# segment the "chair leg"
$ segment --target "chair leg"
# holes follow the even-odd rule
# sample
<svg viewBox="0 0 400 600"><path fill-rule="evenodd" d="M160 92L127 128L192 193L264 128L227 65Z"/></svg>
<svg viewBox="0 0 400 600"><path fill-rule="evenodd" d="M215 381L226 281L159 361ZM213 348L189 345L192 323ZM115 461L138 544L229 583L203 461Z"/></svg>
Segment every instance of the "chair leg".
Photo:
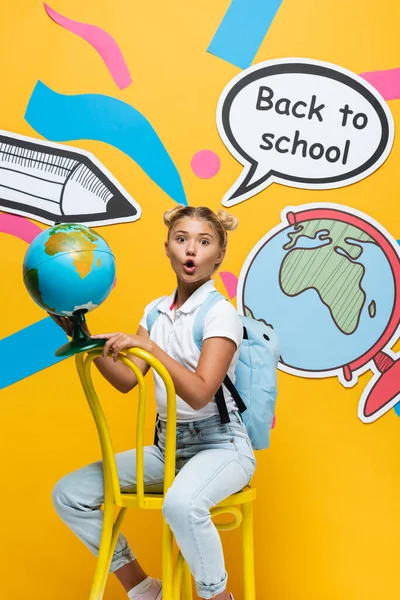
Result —
<svg viewBox="0 0 400 600"><path fill-rule="evenodd" d="M114 507L112 503L105 503L104 508L104 512L102 532L98 556L91 590L89 600L102 600L107 579L110 560L110 554L113 534L114 520Z"/></svg>
<svg viewBox="0 0 400 600"><path fill-rule="evenodd" d="M174 571L173 576L173 600L180 600L181 598L182 585L183 573L185 562L182 555L180 551L179 551L176 559Z"/></svg>
<svg viewBox="0 0 400 600"><path fill-rule="evenodd" d="M256 600L255 590L254 555L253 524L253 506L251 501L242 506L243 519L242 524L242 538L243 560L244 592L244 600Z"/></svg>
<svg viewBox="0 0 400 600"><path fill-rule="evenodd" d="M183 595L183 599L186 600L191 600L193 599L192 588L192 578L190 570L186 562L186 560L183 567L182 589Z"/></svg>
<svg viewBox="0 0 400 600"><path fill-rule="evenodd" d="M110 568L112 560L118 540L119 535L122 527L122 525L127 509L126 507L120 509L117 518L113 527L113 533L110 548L108 564L107 569L107 573L109 573Z"/></svg>
<svg viewBox="0 0 400 600"><path fill-rule="evenodd" d="M165 520L163 520L162 545L162 584L163 588L162 593L163 600L173 600L173 536L171 531Z"/></svg>
<svg viewBox="0 0 400 600"><path fill-rule="evenodd" d="M182 596L183 600L193 600L192 591L192 584L191 573L188 566L183 557L180 551L179 552L176 561L173 577L173 600L180 600Z"/></svg>

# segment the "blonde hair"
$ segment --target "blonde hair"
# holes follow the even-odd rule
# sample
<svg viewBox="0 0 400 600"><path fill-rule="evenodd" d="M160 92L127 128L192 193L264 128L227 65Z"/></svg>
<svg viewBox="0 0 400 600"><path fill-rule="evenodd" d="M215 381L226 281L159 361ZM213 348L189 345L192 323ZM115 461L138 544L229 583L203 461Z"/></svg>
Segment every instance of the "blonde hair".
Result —
<svg viewBox="0 0 400 600"><path fill-rule="evenodd" d="M168 229L168 240L172 229L177 222L183 218L193 218L205 221L213 226L218 237L220 248L225 249L227 245L227 231L233 231L238 226L238 219L232 215L221 209L216 213L207 207L202 206L198 207L184 206L177 206L164 213L164 222Z"/></svg>

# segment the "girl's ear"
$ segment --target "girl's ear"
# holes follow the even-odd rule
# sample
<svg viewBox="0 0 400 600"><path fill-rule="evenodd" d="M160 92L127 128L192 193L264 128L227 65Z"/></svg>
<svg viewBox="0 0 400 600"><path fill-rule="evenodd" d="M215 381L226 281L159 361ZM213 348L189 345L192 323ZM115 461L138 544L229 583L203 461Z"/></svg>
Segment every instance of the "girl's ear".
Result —
<svg viewBox="0 0 400 600"><path fill-rule="evenodd" d="M169 241L165 241L165 249L167 257L169 258L168 242Z"/></svg>
<svg viewBox="0 0 400 600"><path fill-rule="evenodd" d="M227 249L220 249L219 254L215 263L215 264L219 264L218 265L222 263L225 256L226 250Z"/></svg>

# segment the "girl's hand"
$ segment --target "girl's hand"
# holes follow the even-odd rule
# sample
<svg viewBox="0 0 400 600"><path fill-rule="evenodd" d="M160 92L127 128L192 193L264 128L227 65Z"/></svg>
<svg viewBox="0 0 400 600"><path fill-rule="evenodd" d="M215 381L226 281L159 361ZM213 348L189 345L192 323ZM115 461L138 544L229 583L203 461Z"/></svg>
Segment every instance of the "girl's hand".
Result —
<svg viewBox="0 0 400 600"><path fill-rule="evenodd" d="M56 324L60 326L67 335L71 337L73 332L73 325L71 320L67 317L62 317L49 313L48 314Z"/></svg>
<svg viewBox="0 0 400 600"><path fill-rule="evenodd" d="M74 328L74 324L72 319L68 317L63 317L52 314L48 312L48 314L57 325L59 325L68 336L72 337ZM83 331L90 336L90 333L86 321L82 327Z"/></svg>
<svg viewBox="0 0 400 600"><path fill-rule="evenodd" d="M110 351L115 363L118 359L118 355L123 349L135 347L150 351L150 340L138 335L133 335L122 333L109 333L105 334L100 334L92 336L92 339L106 339L107 341L104 346L103 351L103 356L105 359Z"/></svg>

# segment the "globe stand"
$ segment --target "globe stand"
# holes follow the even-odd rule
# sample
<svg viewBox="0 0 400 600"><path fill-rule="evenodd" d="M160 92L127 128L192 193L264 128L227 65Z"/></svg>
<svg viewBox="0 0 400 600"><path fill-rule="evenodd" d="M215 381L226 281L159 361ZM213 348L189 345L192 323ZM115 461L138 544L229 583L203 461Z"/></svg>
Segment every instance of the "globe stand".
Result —
<svg viewBox="0 0 400 600"><path fill-rule="evenodd" d="M61 347L55 352L55 356L64 358L73 356L80 353L104 346L106 339L93 339L84 331L83 327L86 322L85 315L86 310L78 310L74 312L73 317L69 317L73 328L71 341Z"/></svg>

